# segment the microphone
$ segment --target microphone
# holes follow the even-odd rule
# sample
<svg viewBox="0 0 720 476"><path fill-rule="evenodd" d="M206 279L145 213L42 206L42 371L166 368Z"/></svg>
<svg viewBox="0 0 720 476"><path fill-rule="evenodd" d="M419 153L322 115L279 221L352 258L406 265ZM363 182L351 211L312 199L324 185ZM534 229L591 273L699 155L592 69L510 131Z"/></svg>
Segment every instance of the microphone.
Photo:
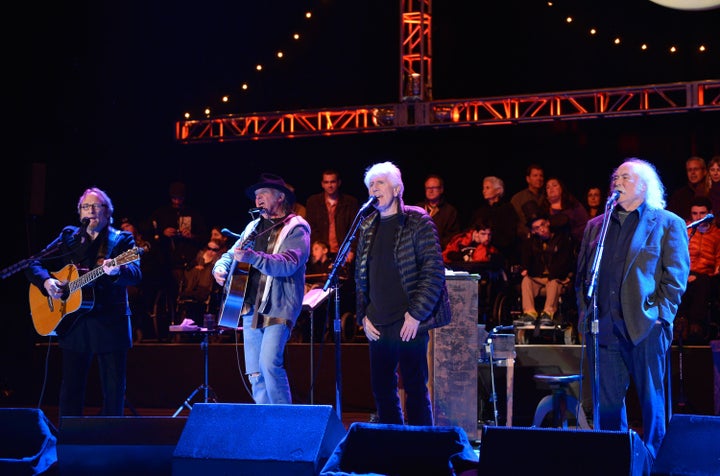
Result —
<svg viewBox="0 0 720 476"><path fill-rule="evenodd" d="M615 206L619 198L620 194L619 190L614 190L610 196L608 198L606 207L611 207Z"/></svg>
<svg viewBox="0 0 720 476"><path fill-rule="evenodd" d="M90 221L90 219L86 217L81 220L81 225L78 229L75 235L75 237L80 238L80 242L81 244L85 242L85 237Z"/></svg>
<svg viewBox="0 0 720 476"><path fill-rule="evenodd" d="M712 213L708 213L706 216L687 225L687 229L695 228L704 223L712 221L715 217Z"/></svg>
<svg viewBox="0 0 720 476"><path fill-rule="evenodd" d="M370 196L368 200L362 206L359 211L359 213L363 213L378 202L378 198L375 196Z"/></svg>
<svg viewBox="0 0 720 476"><path fill-rule="evenodd" d="M233 232L226 228L221 229L221 234L229 238L232 238L236 240L240 239L241 235Z"/></svg>
<svg viewBox="0 0 720 476"><path fill-rule="evenodd" d="M262 207L256 207L254 208L250 208L248 211L248 213L252 215L261 213L265 211L266 210Z"/></svg>

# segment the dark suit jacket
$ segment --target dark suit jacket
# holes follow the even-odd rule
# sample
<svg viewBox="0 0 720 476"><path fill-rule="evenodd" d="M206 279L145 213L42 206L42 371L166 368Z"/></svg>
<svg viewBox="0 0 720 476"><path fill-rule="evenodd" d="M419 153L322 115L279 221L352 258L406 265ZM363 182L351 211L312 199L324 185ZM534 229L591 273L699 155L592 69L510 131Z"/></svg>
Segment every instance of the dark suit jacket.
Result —
<svg viewBox="0 0 720 476"><path fill-rule="evenodd" d="M685 222L677 215L666 210L646 208L640 218L626 258L620 296L623 315L629 336L635 345L646 337L657 320L661 319L672 325L686 287L690 265L686 227ZM587 287L591 279L593 261L603 221L604 214L590 220L585 230L578 260L576 288L580 324L586 319L592 319L592 307L585 297ZM580 325L580 329L590 328ZM598 279L602 279L602 270Z"/></svg>

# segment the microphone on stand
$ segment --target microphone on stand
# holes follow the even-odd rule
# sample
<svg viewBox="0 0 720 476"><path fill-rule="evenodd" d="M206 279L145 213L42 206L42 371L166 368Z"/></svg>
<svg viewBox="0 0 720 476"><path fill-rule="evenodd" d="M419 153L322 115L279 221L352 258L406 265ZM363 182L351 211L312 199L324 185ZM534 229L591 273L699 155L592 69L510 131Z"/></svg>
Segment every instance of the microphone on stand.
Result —
<svg viewBox="0 0 720 476"><path fill-rule="evenodd" d="M712 221L715 217L712 213L708 213L706 216L687 225L687 229L696 228L700 225L704 223Z"/></svg>
<svg viewBox="0 0 720 476"><path fill-rule="evenodd" d="M620 195L620 193L618 190L614 190L610 196L609 196L607 201L606 208L611 208L615 206L616 205Z"/></svg>
<svg viewBox="0 0 720 476"><path fill-rule="evenodd" d="M359 211L359 213L363 213L378 202L378 198L375 196L370 196L368 200L362 206Z"/></svg>

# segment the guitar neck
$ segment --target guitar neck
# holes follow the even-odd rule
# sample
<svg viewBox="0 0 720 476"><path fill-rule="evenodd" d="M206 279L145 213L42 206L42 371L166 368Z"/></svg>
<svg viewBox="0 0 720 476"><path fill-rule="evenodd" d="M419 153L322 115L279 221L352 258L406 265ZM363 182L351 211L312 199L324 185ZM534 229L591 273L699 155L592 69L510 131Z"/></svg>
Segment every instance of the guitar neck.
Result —
<svg viewBox="0 0 720 476"><path fill-rule="evenodd" d="M70 292L73 292L89 284L104 274L104 269L102 265L99 266L84 274L68 284Z"/></svg>

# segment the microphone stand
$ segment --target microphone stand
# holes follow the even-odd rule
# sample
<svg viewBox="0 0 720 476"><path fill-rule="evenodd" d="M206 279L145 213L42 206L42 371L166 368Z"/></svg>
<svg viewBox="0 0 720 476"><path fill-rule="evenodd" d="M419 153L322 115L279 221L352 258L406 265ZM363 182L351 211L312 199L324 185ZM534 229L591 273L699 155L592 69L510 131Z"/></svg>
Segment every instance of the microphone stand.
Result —
<svg viewBox="0 0 720 476"><path fill-rule="evenodd" d="M340 311L339 282L338 271L344 264L351 245L355 239L365 208L363 207L355 217L349 231L341 245L336 256L326 282L322 289L324 293L327 289L332 286L334 294L335 315L334 324L335 353L336 369L336 413L339 419L342 420L342 383L341 360L341 341L342 331Z"/></svg>
<svg viewBox="0 0 720 476"><path fill-rule="evenodd" d="M616 200L612 200L607 203L603 219L598 245L596 249L591 270L591 279L586 293L586 297L592 300L592 308L593 318L591 322L591 327L593 350L593 385L592 389L593 403L593 429L600 430L599 392L599 385L598 342L599 325L597 301L597 282L604 249L604 245L609 224L612 212L617 202Z"/></svg>

